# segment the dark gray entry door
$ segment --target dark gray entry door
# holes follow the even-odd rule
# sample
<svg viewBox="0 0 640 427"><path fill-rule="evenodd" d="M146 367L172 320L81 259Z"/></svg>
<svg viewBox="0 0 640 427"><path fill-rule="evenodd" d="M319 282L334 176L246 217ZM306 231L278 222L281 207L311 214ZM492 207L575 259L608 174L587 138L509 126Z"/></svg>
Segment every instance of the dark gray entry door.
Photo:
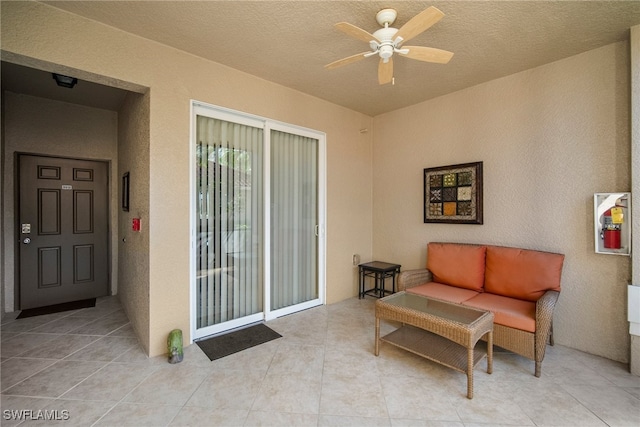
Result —
<svg viewBox="0 0 640 427"><path fill-rule="evenodd" d="M108 183L107 164L103 162L25 155L20 155L19 160L19 245L20 309L33 308L107 295L109 279L108 224Z"/></svg>

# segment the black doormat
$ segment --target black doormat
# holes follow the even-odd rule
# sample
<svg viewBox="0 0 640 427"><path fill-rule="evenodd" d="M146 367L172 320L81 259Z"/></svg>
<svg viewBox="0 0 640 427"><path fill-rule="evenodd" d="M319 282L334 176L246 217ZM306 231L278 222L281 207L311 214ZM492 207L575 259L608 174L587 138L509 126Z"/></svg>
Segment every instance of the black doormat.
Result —
<svg viewBox="0 0 640 427"><path fill-rule="evenodd" d="M200 341L195 342L212 361L232 354L270 341L281 337L282 336L262 323L252 326Z"/></svg>
<svg viewBox="0 0 640 427"><path fill-rule="evenodd" d="M96 301L95 297L90 299L70 302L35 308L22 310L16 319L18 319L36 316L49 314L92 307L95 307Z"/></svg>

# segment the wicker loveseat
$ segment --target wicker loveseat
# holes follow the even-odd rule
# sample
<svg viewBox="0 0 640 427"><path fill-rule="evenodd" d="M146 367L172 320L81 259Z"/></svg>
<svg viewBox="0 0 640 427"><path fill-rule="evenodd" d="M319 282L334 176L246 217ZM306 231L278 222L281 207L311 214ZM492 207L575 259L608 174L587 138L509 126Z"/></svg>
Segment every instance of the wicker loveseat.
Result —
<svg viewBox="0 0 640 427"><path fill-rule="evenodd" d="M428 244L427 269L402 271L398 279L398 289L494 312L494 344L535 361L535 376L540 377L542 363L548 340L553 346L552 325L553 311L560 292L560 281L564 258L562 254L498 246L432 242Z"/></svg>

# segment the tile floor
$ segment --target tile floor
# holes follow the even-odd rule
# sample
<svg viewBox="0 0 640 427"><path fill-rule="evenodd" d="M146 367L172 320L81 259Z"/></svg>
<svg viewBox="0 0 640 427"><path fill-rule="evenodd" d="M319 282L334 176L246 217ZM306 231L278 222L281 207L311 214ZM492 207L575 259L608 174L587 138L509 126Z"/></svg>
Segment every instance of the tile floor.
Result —
<svg viewBox="0 0 640 427"><path fill-rule="evenodd" d="M558 345L548 348L540 379L533 377L533 362L511 353L496 351L493 374L487 375L484 361L475 370L475 399L466 399L466 376L383 343L379 357L373 356L373 299L351 299L267 322L284 337L211 363L196 344L186 348L183 363L170 365L165 357L147 358L142 352L116 297L100 298L95 308L17 320L14 313L4 316L1 328L1 425L110 426L228 426L487 426L609 426L640 425L640 378L629 374L625 365ZM394 329L395 324L382 324L384 334ZM65 420L33 420L47 416Z"/></svg>

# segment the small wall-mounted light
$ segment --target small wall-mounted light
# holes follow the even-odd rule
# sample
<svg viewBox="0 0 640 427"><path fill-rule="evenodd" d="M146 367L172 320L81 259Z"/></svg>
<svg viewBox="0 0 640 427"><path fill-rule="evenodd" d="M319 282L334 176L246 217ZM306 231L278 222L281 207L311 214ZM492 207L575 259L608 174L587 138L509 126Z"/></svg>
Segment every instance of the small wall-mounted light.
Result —
<svg viewBox="0 0 640 427"><path fill-rule="evenodd" d="M59 74L53 73L52 74L53 78L56 82L58 86L64 87L67 88L73 88L77 82L77 78L75 78Z"/></svg>

